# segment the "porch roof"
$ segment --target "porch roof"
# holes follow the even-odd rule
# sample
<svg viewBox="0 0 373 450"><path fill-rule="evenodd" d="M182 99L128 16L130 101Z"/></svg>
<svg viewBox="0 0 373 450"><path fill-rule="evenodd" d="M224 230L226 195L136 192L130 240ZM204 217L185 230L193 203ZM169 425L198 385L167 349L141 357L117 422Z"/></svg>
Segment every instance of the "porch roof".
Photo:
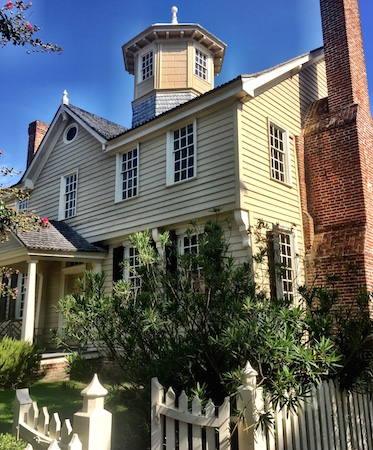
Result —
<svg viewBox="0 0 373 450"><path fill-rule="evenodd" d="M67 260L79 262L102 262L106 256L107 250L98 245L89 242L76 231L66 223L51 220L48 226L43 226L36 229L25 232L19 230L16 232L10 232L7 240L0 244L0 267L5 266L20 270L25 270L19 266L33 259L42 260L62 261Z"/></svg>
<svg viewBox="0 0 373 450"><path fill-rule="evenodd" d="M39 250L46 250L68 252L85 252L106 253L105 249L89 242L66 223L50 220L48 226L39 227L35 230L30 230L26 232L22 231L13 232L14 236L28 249Z"/></svg>

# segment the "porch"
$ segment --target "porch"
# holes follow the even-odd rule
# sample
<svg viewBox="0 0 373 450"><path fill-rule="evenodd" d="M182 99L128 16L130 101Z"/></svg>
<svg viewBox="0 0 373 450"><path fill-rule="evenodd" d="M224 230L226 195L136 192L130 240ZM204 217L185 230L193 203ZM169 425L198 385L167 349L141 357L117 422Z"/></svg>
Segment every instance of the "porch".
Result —
<svg viewBox="0 0 373 450"><path fill-rule="evenodd" d="M16 295L7 294L0 298L0 339L6 335L31 342L36 342L42 347L53 349L52 337L54 329L58 329L62 323L62 319L56 309L59 299L72 292L76 289L75 284L76 279L84 276L85 270L101 271L106 250L94 244L90 243L64 222L50 221L48 226L26 232L11 233L8 241L0 246L0 267L11 268L13 273L2 279Z"/></svg>

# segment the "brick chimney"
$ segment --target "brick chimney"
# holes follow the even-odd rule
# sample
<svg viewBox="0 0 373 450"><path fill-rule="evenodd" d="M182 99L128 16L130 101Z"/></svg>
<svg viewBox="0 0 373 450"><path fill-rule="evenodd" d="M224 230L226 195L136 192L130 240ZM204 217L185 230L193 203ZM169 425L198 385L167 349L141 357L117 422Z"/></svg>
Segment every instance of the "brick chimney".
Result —
<svg viewBox="0 0 373 450"><path fill-rule="evenodd" d="M328 98L319 101L311 107L303 127L304 153L300 144L298 154L304 167L307 201L303 201L302 209L307 227L312 221L313 232L308 233L306 245L310 250L311 261L317 261L317 272L322 275L338 275L340 280L337 286L341 293L341 303L348 304L360 286L367 286L369 290L373 289L373 127L370 111L365 62L361 30L358 0L320 0L328 92ZM308 281L312 282L316 273L315 268L310 265L307 272Z"/></svg>
<svg viewBox="0 0 373 450"><path fill-rule="evenodd" d="M331 110L352 104L357 104L361 107L369 110L369 99L363 43L361 29L358 0L321 0L320 3L326 67L329 105L329 109Z"/></svg>
<svg viewBox="0 0 373 450"><path fill-rule="evenodd" d="M34 156L39 147L41 142L45 135L49 127L47 123L38 120L29 124L28 130L29 138L28 145L27 164L26 168L28 168L33 159Z"/></svg>

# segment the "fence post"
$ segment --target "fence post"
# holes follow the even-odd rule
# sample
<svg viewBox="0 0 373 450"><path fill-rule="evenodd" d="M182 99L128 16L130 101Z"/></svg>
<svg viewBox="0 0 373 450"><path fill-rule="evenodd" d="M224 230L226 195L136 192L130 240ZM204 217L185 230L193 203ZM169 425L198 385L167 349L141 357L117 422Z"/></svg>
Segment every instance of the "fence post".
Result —
<svg viewBox="0 0 373 450"><path fill-rule="evenodd" d="M73 427L74 433L78 434L80 440L82 444L82 450L93 450L97 449L104 450L111 450L111 444L112 415L104 409L104 399L107 394L107 390L101 385L96 373L91 382L86 388L81 391L83 398L83 406L81 411L74 414Z"/></svg>
<svg viewBox="0 0 373 450"><path fill-rule="evenodd" d="M151 381L151 450L161 450L163 447L163 423L159 416L157 415L156 410L157 405L163 404L164 387L159 383L158 378L154 377Z"/></svg>
<svg viewBox="0 0 373 450"><path fill-rule="evenodd" d="M24 421L25 415L29 409L32 405L32 401L29 395L29 388L25 388L21 389L16 389L16 396L14 408L13 425L12 430L12 434L19 439L19 422Z"/></svg>
<svg viewBox="0 0 373 450"><path fill-rule="evenodd" d="M237 409L242 412L242 414L238 424L238 436L239 450L266 450L266 446L265 437L260 430L255 431L255 426L257 422L257 410L263 408L262 389L257 388L256 383L256 378L258 374L252 367L249 362L247 362L244 371L244 377L243 384L239 389L239 393L237 399Z"/></svg>

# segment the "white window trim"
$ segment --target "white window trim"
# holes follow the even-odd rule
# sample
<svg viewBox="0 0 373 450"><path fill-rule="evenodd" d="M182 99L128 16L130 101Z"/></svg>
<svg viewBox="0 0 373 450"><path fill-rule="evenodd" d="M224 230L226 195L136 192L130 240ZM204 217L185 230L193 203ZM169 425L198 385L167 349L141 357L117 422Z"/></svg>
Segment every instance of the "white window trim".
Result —
<svg viewBox="0 0 373 450"><path fill-rule="evenodd" d="M273 225L274 243L274 262L279 264L280 260L280 251L278 239L275 237L279 234L286 234L290 236L291 255L292 259L293 269L293 302L296 306L299 304L300 296L298 289L301 284L301 282L298 247L297 230L295 227L290 228L277 225ZM275 282L276 286L276 298L282 298L283 292L282 277L277 276L276 269L275 270L275 274L276 278Z"/></svg>
<svg viewBox="0 0 373 450"><path fill-rule="evenodd" d="M60 194L59 205L58 220L60 221L70 219L76 216L77 215L78 195L78 190L79 180L78 169L69 172L64 175L61 176L60 181ZM75 209L75 214L70 217L66 218L65 217L65 194L66 180L69 176L73 175L76 174L76 186Z"/></svg>
<svg viewBox="0 0 373 450"><path fill-rule="evenodd" d="M197 246L196 244L197 252L196 252L198 255L199 251L198 233L195 233L190 235L185 232L182 233L178 234L177 233L178 247L178 251L180 255L184 255L185 254L184 239L185 238L191 239L192 238L195 236L197 240Z"/></svg>
<svg viewBox="0 0 373 450"><path fill-rule="evenodd" d="M193 55L193 74L199 79L205 82L211 83L211 57L206 49L200 46L196 45L194 46ZM206 79L204 79L198 75L197 75L195 71L196 57L196 51L200 52L201 53L206 56L207 68L206 66L207 71L207 75Z"/></svg>
<svg viewBox="0 0 373 450"><path fill-rule="evenodd" d="M125 242L121 245L123 245L123 261L129 260L130 256L130 249L132 248L136 248L128 242ZM128 267L124 267L123 274L123 279L128 282L130 282L131 281L130 276L130 271ZM132 278L138 278L140 281L140 286L131 287L132 291L133 290L141 289L141 277L137 275L136 276Z"/></svg>
<svg viewBox="0 0 373 450"><path fill-rule="evenodd" d="M17 320L21 320L23 315L23 309L24 311L26 292L27 278L27 274L21 273L21 271L18 275L17 284L17 293L16 302L15 317ZM22 284L22 280L25 282ZM22 286L23 284L23 289L22 291Z"/></svg>
<svg viewBox="0 0 373 450"><path fill-rule="evenodd" d="M267 124L268 140L269 164L270 178L274 181L290 186L292 186L291 164L290 157L289 133L288 129L278 122L269 117L268 118ZM271 161L271 145L270 138L271 140L270 132L270 128L271 124L282 131L285 135L284 144L284 177L284 181L276 179L272 176Z"/></svg>
<svg viewBox="0 0 373 450"><path fill-rule="evenodd" d="M137 58L138 67L137 71L138 77L137 75L138 84L145 82L150 79L154 77L155 63L155 48L154 46L152 47L147 47L138 53L138 60ZM152 75L151 75L143 80L142 75L142 57L151 52L153 53L152 59L153 57L152 64Z"/></svg>
<svg viewBox="0 0 373 450"><path fill-rule="evenodd" d="M65 144L69 144L73 142L77 137L79 133L79 129L78 124L74 122L75 123L71 123L64 131L63 136L63 140ZM67 139L67 135L70 129L72 129L74 126L76 129L76 133L74 137L70 141Z"/></svg>
<svg viewBox="0 0 373 450"><path fill-rule="evenodd" d="M15 203L15 207L18 212L23 212L27 213L29 208L29 197L27 197L22 200L18 199L16 199ZM25 208L20 209L21 206L23 202L27 202L27 207Z"/></svg>
<svg viewBox="0 0 373 450"><path fill-rule="evenodd" d="M115 203L131 201L133 199L139 196L140 182L140 146L138 143L136 147L137 151L137 194L131 198L123 199L122 196L122 173L121 169L122 165L122 155L127 153L131 151L135 149L133 148L123 152L116 155L116 170L115 193Z"/></svg>
<svg viewBox="0 0 373 450"><path fill-rule="evenodd" d="M167 132L166 147L167 147L166 158L166 186L172 186L187 182L196 178L197 176L197 121L195 118L192 122L190 121L172 129ZM190 124L191 122L193 126L193 134L194 156L194 173L193 177L188 178L175 182L174 179L174 155L173 150L174 140L173 135L174 131Z"/></svg>

